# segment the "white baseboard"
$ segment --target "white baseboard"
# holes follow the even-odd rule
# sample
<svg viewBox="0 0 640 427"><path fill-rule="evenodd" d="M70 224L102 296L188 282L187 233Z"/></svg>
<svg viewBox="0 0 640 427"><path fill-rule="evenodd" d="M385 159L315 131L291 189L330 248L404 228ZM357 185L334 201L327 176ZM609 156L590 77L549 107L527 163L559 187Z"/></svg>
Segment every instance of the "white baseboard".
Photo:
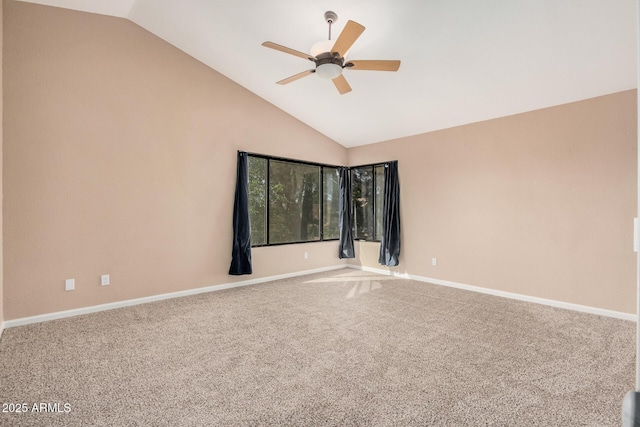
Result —
<svg viewBox="0 0 640 427"><path fill-rule="evenodd" d="M369 272L403 278L445 286L533 303L621 319L637 322L637 316L633 314L587 306L496 290L449 281L404 273L398 273L391 270L374 268L349 264L341 264L332 266L278 275L192 289L111 303L21 318L0 322L0 339L5 328L9 328L92 313L164 300L262 283L288 278L345 268L357 269Z"/></svg>
<svg viewBox="0 0 640 427"><path fill-rule="evenodd" d="M346 268L347 264L341 264L332 266L319 268L297 272L252 279L242 281L204 287L169 293L121 301L69 310L4 321L3 327L0 327L0 335L3 328L8 328L70 317L136 305L169 299L211 292L256 284L277 280L310 274Z"/></svg>
<svg viewBox="0 0 640 427"><path fill-rule="evenodd" d="M4 331L5 327L5 322L4 322L0 320L0 339L1 339L3 331Z"/></svg>
<svg viewBox="0 0 640 427"><path fill-rule="evenodd" d="M565 309L571 310L637 322L637 316L633 314L604 309L537 297L491 289L449 281L404 273L398 273L391 270L381 269L349 264L347 264L347 267L380 274L403 278L466 290L522 301L530 302Z"/></svg>

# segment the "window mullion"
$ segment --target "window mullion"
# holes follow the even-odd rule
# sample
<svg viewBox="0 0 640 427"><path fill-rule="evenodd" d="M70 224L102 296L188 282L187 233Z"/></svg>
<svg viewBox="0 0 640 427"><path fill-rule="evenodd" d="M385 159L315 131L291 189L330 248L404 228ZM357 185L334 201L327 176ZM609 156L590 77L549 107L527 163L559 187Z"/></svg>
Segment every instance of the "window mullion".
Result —
<svg viewBox="0 0 640 427"><path fill-rule="evenodd" d="M266 213L265 227L266 229L266 244L269 245L270 243L270 161L271 160L267 159L266 166L266 205L265 209Z"/></svg>
<svg viewBox="0 0 640 427"><path fill-rule="evenodd" d="M376 223L376 183L377 185L376 178L376 167L372 165L372 175L371 173L372 179L371 193L372 203L372 211L373 227L372 240L375 241L376 239L376 234L377 230Z"/></svg>
<svg viewBox="0 0 640 427"><path fill-rule="evenodd" d="M320 241L324 241L324 167L320 165L319 192L319 227Z"/></svg>

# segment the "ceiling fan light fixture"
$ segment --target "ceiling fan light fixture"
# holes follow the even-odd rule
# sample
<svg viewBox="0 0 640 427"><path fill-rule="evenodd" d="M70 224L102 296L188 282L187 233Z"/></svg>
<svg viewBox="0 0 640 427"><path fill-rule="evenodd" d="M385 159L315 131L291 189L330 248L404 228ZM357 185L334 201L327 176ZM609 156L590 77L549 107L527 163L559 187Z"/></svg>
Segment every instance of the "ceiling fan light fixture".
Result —
<svg viewBox="0 0 640 427"><path fill-rule="evenodd" d="M333 79L337 77L342 74L343 68L339 65L335 63L324 63L326 64L321 64L317 66L315 73L320 77L326 79Z"/></svg>

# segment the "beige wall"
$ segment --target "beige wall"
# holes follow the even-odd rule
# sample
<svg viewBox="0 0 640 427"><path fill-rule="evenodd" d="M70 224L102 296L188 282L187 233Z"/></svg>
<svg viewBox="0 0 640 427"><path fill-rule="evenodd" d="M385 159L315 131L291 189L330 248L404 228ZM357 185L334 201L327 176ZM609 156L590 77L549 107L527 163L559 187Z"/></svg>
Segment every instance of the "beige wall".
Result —
<svg viewBox="0 0 640 427"><path fill-rule="evenodd" d="M399 161L403 245L400 265L393 270L410 274L629 313L635 313L636 263L633 248L633 220L636 210L636 91L629 91L565 105L348 150L350 165L395 159ZM360 243L354 263L376 268L378 244ZM438 266L431 266L432 257L438 257Z"/></svg>
<svg viewBox="0 0 640 427"><path fill-rule="evenodd" d="M5 278L4 300L6 320L234 281L339 264L336 242L255 249L253 276L233 277L227 274L230 262L232 211L237 149L329 163L346 164L346 149L127 20L25 3L9 1L5 3L5 124ZM76 291L65 292L64 279L76 279ZM111 274L111 286L100 287L100 274Z"/></svg>

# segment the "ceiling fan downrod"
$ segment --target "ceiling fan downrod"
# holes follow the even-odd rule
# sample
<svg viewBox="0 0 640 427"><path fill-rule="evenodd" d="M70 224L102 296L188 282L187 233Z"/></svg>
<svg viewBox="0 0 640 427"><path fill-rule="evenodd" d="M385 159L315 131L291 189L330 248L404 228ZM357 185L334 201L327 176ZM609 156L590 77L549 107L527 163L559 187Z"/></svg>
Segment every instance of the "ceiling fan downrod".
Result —
<svg viewBox="0 0 640 427"><path fill-rule="evenodd" d="M337 21L338 17L336 13L332 11L328 11L324 13L325 20L329 26L328 40L331 40L331 28L333 23Z"/></svg>

